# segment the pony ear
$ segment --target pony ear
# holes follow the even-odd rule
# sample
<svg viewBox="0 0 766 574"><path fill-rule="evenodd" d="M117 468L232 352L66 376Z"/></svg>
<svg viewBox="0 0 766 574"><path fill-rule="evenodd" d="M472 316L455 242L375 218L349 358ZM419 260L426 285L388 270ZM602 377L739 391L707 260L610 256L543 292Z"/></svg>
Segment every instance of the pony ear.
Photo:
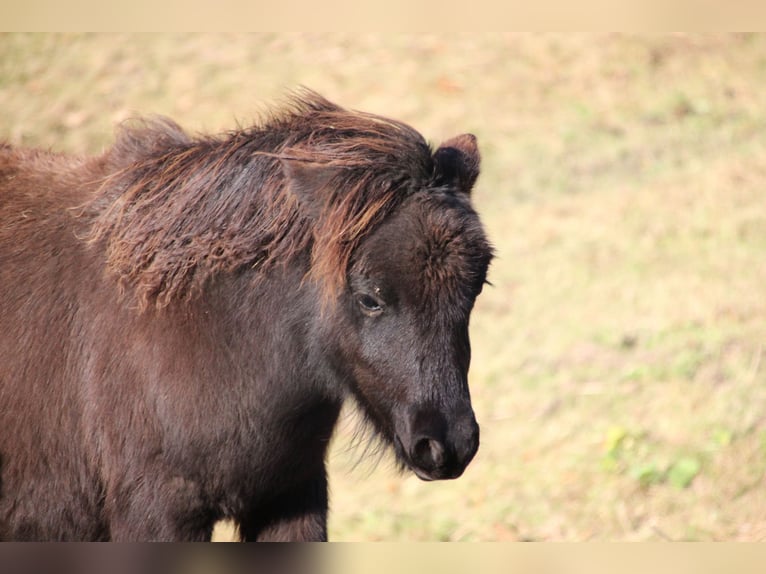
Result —
<svg viewBox="0 0 766 574"><path fill-rule="evenodd" d="M441 144L434 154L434 159L437 172L437 181L442 184L452 185L463 192L469 195L479 175L480 157L476 137L472 134L463 134L448 140Z"/></svg>
<svg viewBox="0 0 766 574"><path fill-rule="evenodd" d="M338 173L339 169L329 165L295 159L281 158L281 162L288 188L299 201L303 211L313 219L319 218L326 202L327 188L329 183Z"/></svg>

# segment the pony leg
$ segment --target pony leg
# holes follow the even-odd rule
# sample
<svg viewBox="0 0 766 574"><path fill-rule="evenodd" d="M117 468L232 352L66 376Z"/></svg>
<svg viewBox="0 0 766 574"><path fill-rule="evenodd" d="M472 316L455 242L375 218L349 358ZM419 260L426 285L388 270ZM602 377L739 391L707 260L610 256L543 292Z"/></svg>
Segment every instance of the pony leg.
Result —
<svg viewBox="0 0 766 574"><path fill-rule="evenodd" d="M267 505L258 507L247 517L240 519L240 532L243 541L269 541L273 542L284 541L312 541L319 542L327 540L327 517L328 503L326 474L323 469L320 475L297 488L292 489L282 494Z"/></svg>
<svg viewBox="0 0 766 574"><path fill-rule="evenodd" d="M111 538L114 541L210 541L212 533L215 517L201 496L199 488L195 483L178 477L167 480L154 480L150 482L143 482L138 486L118 492L107 505Z"/></svg>

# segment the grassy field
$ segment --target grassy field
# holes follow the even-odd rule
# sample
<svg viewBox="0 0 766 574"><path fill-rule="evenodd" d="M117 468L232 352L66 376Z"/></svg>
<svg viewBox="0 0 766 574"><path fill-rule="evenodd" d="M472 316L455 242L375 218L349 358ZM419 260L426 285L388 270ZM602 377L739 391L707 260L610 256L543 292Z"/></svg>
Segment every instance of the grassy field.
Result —
<svg viewBox="0 0 766 574"><path fill-rule="evenodd" d="M115 123L134 114L168 114L191 131L218 131L248 123L289 89L304 84L345 106L406 120L435 142L467 130L479 136L484 167L474 199L499 254L473 317L471 386L483 440L478 456L460 480L433 484L396 474L387 457L374 466L359 461L361 450L350 446L355 416L345 416L330 454L332 540L558 540L766 540L766 36L563 36L470 34L401 36L275 35L108 36L0 36L0 140L75 152L97 152L110 143Z"/></svg>

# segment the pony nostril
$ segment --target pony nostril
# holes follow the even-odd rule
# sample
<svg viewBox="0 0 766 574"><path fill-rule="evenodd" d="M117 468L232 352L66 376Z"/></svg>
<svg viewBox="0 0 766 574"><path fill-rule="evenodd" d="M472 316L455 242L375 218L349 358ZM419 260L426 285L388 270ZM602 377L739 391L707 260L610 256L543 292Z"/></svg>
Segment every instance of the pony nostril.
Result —
<svg viewBox="0 0 766 574"><path fill-rule="evenodd" d="M413 450L413 459L422 467L432 469L438 468L444 465L445 459L445 448L440 442L434 439L423 437L416 441Z"/></svg>

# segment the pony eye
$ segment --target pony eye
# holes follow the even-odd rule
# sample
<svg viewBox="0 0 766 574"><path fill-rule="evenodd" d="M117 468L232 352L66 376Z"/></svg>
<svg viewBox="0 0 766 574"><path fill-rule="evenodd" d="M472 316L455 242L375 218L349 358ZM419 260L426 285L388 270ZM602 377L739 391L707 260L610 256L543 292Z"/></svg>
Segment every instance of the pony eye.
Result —
<svg viewBox="0 0 766 574"><path fill-rule="evenodd" d="M357 301L362 310L368 314L375 315L381 313L383 309L382 304L378 300L371 296L366 294L361 294L363 295L358 296Z"/></svg>

